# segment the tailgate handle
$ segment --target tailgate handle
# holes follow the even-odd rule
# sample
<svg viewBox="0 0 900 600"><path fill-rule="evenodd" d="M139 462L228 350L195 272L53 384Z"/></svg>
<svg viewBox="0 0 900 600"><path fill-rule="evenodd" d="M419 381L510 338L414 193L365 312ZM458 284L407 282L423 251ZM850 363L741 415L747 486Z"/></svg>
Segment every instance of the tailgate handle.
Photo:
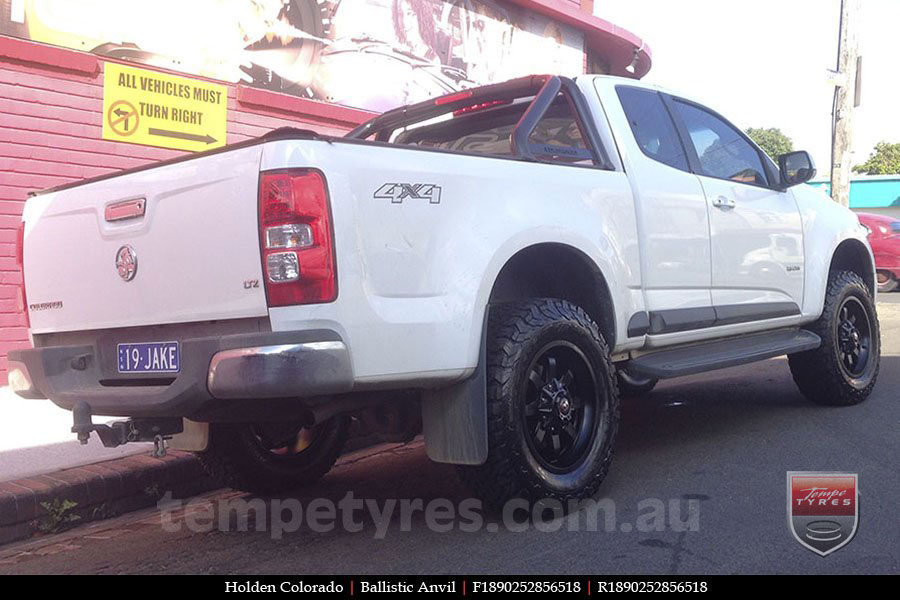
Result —
<svg viewBox="0 0 900 600"><path fill-rule="evenodd" d="M138 198L112 203L106 206L105 211L105 220L108 222L114 222L143 217L145 213L146 203L146 198Z"/></svg>

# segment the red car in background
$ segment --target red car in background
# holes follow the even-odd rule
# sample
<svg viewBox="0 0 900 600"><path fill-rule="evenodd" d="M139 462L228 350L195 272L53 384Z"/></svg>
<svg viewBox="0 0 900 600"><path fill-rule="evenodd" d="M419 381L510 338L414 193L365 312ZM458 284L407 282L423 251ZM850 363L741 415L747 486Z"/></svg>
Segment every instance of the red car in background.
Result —
<svg viewBox="0 0 900 600"><path fill-rule="evenodd" d="M887 216L865 213L857 213L860 223L869 230L868 238L874 255L878 286L879 292L889 292L897 289L900 284L900 220Z"/></svg>

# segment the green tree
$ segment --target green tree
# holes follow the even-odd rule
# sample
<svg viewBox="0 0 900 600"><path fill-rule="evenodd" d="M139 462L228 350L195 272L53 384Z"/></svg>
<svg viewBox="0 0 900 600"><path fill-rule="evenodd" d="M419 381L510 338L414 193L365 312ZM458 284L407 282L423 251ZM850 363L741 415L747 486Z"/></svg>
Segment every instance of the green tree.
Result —
<svg viewBox="0 0 900 600"><path fill-rule="evenodd" d="M793 141L778 128L750 128L746 130L747 135L752 139L772 158L777 161L779 155L793 151Z"/></svg>
<svg viewBox="0 0 900 600"><path fill-rule="evenodd" d="M866 174L873 175L900 174L900 143L878 142L875 147L874 150L866 162L853 167L853 171Z"/></svg>

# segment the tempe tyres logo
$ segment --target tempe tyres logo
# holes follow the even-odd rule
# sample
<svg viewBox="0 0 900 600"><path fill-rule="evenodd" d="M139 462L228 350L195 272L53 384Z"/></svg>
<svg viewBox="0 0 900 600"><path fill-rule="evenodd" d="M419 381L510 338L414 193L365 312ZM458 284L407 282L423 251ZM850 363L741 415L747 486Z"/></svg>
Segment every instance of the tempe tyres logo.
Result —
<svg viewBox="0 0 900 600"><path fill-rule="evenodd" d="M795 539L808 549L822 556L826 556L847 544L853 537L857 529L858 519L858 487L857 474L824 473L820 472L787 472L788 525Z"/></svg>

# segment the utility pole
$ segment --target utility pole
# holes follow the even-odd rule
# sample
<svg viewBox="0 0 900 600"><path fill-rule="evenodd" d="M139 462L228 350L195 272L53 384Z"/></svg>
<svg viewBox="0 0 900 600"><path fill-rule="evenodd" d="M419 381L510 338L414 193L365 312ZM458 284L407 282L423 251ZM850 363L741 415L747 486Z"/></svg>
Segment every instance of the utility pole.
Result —
<svg viewBox="0 0 900 600"><path fill-rule="evenodd" d="M859 99L857 94L858 76L858 48L857 23L859 4L858 0L842 0L839 39L838 58L832 117L831 195L833 200L845 206L849 206L849 192L851 169L852 124L852 112Z"/></svg>

